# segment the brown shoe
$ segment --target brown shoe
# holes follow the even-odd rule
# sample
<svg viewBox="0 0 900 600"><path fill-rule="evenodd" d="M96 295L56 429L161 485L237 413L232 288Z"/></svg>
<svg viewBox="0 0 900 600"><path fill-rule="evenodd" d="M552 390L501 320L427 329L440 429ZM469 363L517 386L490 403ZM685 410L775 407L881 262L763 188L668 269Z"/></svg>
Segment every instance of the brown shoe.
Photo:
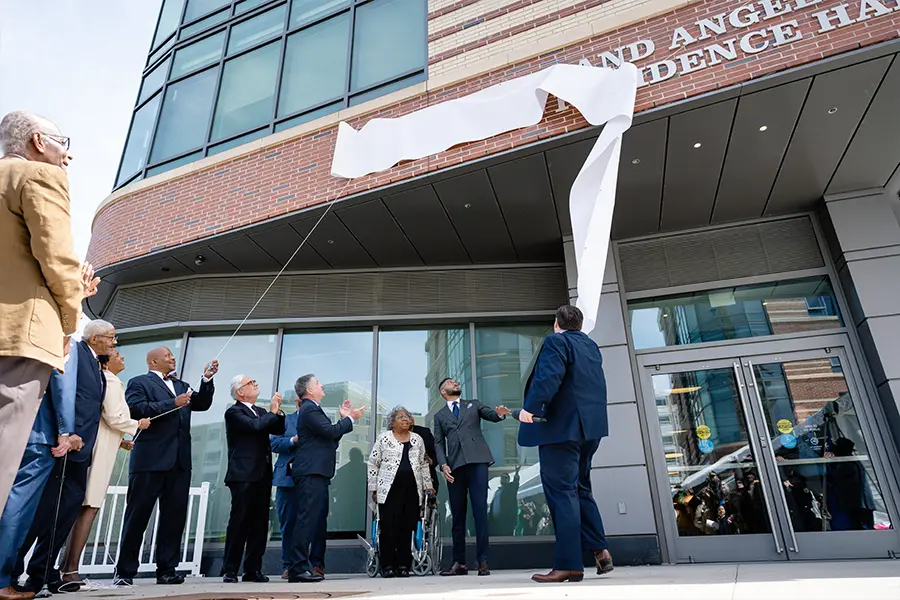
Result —
<svg viewBox="0 0 900 600"><path fill-rule="evenodd" d="M546 574L536 574L532 576L532 580L539 583L556 583L568 581L571 582L582 582L585 573L577 571L554 570L555 569Z"/></svg>
<svg viewBox="0 0 900 600"><path fill-rule="evenodd" d="M288 578L289 580L289 572L290 571L286 570L282 572L281 579L287 580Z"/></svg>
<svg viewBox="0 0 900 600"><path fill-rule="evenodd" d="M479 562L478 575L481 576L489 576L490 572L489 567L487 562L481 562L480 564Z"/></svg>
<svg viewBox="0 0 900 600"><path fill-rule="evenodd" d="M442 576L455 576L468 575L468 569L466 565L454 562L452 567L448 570L443 571L439 574Z"/></svg>
<svg viewBox="0 0 900 600"><path fill-rule="evenodd" d="M314 566L313 569L313 574L319 576L323 578L325 577L325 572L323 567L321 566Z"/></svg>
<svg viewBox="0 0 900 600"><path fill-rule="evenodd" d="M35 596L35 592L20 592L16 590L11 586L9 586L0 590L0 600L32 600Z"/></svg>
<svg viewBox="0 0 900 600"><path fill-rule="evenodd" d="M605 549L604 550L594 551L594 556L598 575L606 575L614 570L613 562L609 550Z"/></svg>

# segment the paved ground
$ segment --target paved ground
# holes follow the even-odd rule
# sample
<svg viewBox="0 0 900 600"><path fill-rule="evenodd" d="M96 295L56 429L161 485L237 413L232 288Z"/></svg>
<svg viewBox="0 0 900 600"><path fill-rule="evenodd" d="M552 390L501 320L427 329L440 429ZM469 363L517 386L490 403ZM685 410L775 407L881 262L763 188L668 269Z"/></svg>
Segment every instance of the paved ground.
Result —
<svg viewBox="0 0 900 600"><path fill-rule="evenodd" d="M660 598L679 600L734 600L787 599L820 600L835 599L900 600L900 561L880 561L670 566L618 568L609 577L600 578L589 572L584 582L576 584L538 585L530 582L531 571L498 571L489 577L470 576L450 578L432 577L385 580L357 575L333 575L321 584L288 584L279 579L267 584L223 584L220 579L205 578L189 579L183 586L158 587L152 579L137 580L134 589L99 589L78 594L84 598L126 597L145 600L152 598L177 597L181 600L281 599L304 598L360 598L386 600L489 600L495 598L535 599L556 598L571 600L643 599Z"/></svg>

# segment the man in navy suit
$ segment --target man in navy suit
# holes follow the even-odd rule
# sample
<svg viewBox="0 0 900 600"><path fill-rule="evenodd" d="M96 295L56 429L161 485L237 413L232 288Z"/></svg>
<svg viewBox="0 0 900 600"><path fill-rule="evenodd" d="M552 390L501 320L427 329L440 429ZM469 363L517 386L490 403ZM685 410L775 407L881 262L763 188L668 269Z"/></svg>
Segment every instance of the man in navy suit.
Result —
<svg viewBox="0 0 900 600"><path fill-rule="evenodd" d="M54 466L54 458L81 448L82 440L75 432L75 392L77 365L77 353L71 352L71 344L68 338L65 343L66 362L64 374L54 370L51 374L48 386L30 434L21 463L0 520L0 600L28 600L34 597L34 592L18 592L12 585L12 576L18 557L19 551L31 527L44 488Z"/></svg>
<svg viewBox="0 0 900 600"><path fill-rule="evenodd" d="M75 411L74 432L82 439L83 445L79 450L66 453L59 453L42 493L32 525L19 550L18 560L12 575L15 582L24 570L24 557L36 540L37 545L28 565L27 591L37 592L47 583L52 592L60 591L63 582L53 564L78 515L85 496L88 472L99 427L107 382L102 373L98 356L108 354L116 345L115 328L104 320L93 320L84 327L81 341L77 343L72 351L77 357L71 367L65 368L75 374Z"/></svg>
<svg viewBox="0 0 900 600"><path fill-rule="evenodd" d="M185 578L174 571L180 560L180 544L183 537L189 499L191 472L191 412L208 410L213 402L214 386L212 379L218 369L218 362L214 360L206 365L199 391L193 391L188 384L176 377L176 358L167 347L156 347L147 353L148 373L132 378L127 384L126 399L134 419L153 418L153 426L136 437L130 459L128 488L119 558L116 567L115 585L130 586L139 566L139 549L155 503L159 500L159 525L156 535L156 575L158 584L182 584Z"/></svg>
<svg viewBox="0 0 900 600"><path fill-rule="evenodd" d="M299 509L291 538L289 557L289 582L320 582L324 577L312 571L310 560L310 546L318 534L327 529L326 521L328 512L329 486L335 472L336 451L341 438L353 429L353 423L362 416L365 407L355 409L347 399L339 409L341 420L333 424L320 405L325 395L324 389L313 374L300 376L295 385L296 394L303 400L298 412L297 431L297 452L292 465L292 474L298 499Z"/></svg>
<svg viewBox="0 0 900 600"><path fill-rule="evenodd" d="M613 569L600 514L592 493L590 477L591 460L602 438L608 435L606 384L600 351L595 342L582 332L583 315L577 307L566 305L557 310L553 334L546 337L526 386L523 410L519 412L520 428L518 442L523 447L539 447L540 469L544 492L556 533L556 550L553 570L546 574L535 574L532 579L538 582L582 581L584 575L583 550L593 551L598 574L605 574Z"/></svg>

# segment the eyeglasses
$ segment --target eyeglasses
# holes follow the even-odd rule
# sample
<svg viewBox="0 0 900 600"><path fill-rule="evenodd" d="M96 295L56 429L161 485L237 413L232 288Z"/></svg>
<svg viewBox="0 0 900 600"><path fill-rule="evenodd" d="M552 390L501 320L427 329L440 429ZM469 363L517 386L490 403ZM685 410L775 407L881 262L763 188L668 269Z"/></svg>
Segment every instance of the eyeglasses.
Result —
<svg viewBox="0 0 900 600"><path fill-rule="evenodd" d="M257 386L258 384L256 380L251 380L249 381L248 381L238 388L239 390L249 385L252 385Z"/></svg>
<svg viewBox="0 0 900 600"><path fill-rule="evenodd" d="M99 335L95 337L98 337L103 338L110 339L114 345L118 344L118 340L115 334L107 334L103 335Z"/></svg>
<svg viewBox="0 0 900 600"><path fill-rule="evenodd" d="M71 137L56 134L52 134L41 132L37 132L41 135L45 136L55 141L63 147L67 152L70 148L71 142Z"/></svg>

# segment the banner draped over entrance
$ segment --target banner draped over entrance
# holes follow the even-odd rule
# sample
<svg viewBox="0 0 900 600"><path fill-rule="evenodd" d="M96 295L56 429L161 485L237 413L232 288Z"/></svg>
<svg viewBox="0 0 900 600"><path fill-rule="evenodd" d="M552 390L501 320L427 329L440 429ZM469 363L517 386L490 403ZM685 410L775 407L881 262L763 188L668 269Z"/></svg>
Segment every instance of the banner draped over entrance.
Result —
<svg viewBox="0 0 900 600"><path fill-rule="evenodd" d="M569 203L578 273L577 302L585 317L583 330L587 333L593 330L597 318L611 230L622 136L631 125L639 72L633 64L626 63L616 70L582 65L555 65L538 72L498 84L470 95L431 106L397 118L370 120L358 132L345 122L340 122L332 166L332 175L350 179L389 169L401 161L421 159L460 144L482 140L513 130L537 124L541 121L548 96L552 95L576 107L591 125L604 126L571 188Z"/></svg>

